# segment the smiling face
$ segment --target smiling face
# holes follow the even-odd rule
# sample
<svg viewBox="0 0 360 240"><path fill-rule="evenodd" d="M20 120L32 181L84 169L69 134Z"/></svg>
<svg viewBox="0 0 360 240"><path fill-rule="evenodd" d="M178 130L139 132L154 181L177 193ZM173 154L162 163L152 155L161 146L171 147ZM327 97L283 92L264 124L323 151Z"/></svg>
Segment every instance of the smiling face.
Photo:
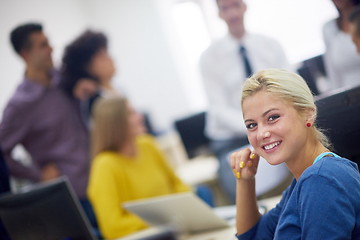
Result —
<svg viewBox="0 0 360 240"><path fill-rule="evenodd" d="M270 164L275 165L285 162L294 161L302 157L301 153L305 152L307 142L309 137L306 125L307 121L305 116L301 116L291 104L272 94L262 90L244 99L242 106L245 124L248 130L248 138L250 143L254 148L255 152L267 160Z"/></svg>

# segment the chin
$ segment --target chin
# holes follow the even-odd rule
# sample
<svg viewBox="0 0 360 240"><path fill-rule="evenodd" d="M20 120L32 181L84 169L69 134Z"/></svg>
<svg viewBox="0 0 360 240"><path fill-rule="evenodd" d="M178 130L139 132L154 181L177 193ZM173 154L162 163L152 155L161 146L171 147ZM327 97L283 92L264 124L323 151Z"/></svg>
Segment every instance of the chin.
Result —
<svg viewBox="0 0 360 240"><path fill-rule="evenodd" d="M274 166L277 165L278 165L284 162L284 161L281 160L281 159L270 156L271 157L267 156L268 157L261 156L262 158L266 160L269 164Z"/></svg>

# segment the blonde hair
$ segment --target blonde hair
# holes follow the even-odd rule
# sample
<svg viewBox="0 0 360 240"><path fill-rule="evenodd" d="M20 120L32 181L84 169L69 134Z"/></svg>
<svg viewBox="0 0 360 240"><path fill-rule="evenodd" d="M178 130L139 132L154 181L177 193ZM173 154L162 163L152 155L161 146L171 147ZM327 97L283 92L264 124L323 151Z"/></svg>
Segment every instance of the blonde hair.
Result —
<svg viewBox="0 0 360 240"><path fill-rule="evenodd" d="M123 98L119 97L111 97L107 98L102 98L96 101L94 105L93 112L93 119L91 137L91 153L92 157L104 151L118 151L123 145L127 138L128 134L128 107L127 100Z"/></svg>
<svg viewBox="0 0 360 240"><path fill-rule="evenodd" d="M303 78L297 74L285 70L277 69L268 69L257 72L245 81L242 90L241 105L243 105L244 100L249 97L260 91L265 91L275 95L292 104L299 114L302 115L311 109L314 113L313 116L314 122L316 122L317 112L317 108L314 101L314 98L307 84ZM328 139L321 129L314 126L314 133L317 139L326 147L331 148L331 145Z"/></svg>

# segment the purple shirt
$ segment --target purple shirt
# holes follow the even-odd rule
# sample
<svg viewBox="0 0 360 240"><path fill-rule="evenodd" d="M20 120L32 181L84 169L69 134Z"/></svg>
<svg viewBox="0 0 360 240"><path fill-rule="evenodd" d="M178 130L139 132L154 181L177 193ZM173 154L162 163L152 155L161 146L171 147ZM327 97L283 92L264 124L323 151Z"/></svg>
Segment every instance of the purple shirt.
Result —
<svg viewBox="0 0 360 240"><path fill-rule="evenodd" d="M58 76L54 72L51 87L46 87L33 82L26 78L18 87L4 110L2 122L0 124L0 143L5 155L11 175L19 178L23 178L35 181L40 181L40 169L44 166L50 163L55 163L59 170L61 175L66 175L69 179L75 191L80 198L85 197L88 180L90 158L89 153L89 140L88 131L82 119L79 106L79 102L67 96L58 86ZM12 150L17 144L22 144L32 157L32 166L26 166L11 158L10 154Z"/></svg>

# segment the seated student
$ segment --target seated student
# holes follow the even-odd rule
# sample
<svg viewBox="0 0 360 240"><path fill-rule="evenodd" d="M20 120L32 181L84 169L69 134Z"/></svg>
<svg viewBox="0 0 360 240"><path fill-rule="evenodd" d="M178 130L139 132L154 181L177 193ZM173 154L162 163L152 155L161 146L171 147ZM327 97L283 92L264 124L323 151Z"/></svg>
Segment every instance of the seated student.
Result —
<svg viewBox="0 0 360 240"><path fill-rule="evenodd" d="M359 55L360 53L360 6L358 6L352 11L349 17L350 27L350 35L351 33L352 40L356 46L357 52Z"/></svg>
<svg viewBox="0 0 360 240"><path fill-rule="evenodd" d="M243 86L241 104L249 141L255 150L245 149L231 154L231 165L237 180L237 214L236 223L238 239L360 239L360 175L356 164L331 152L328 140L325 135L316 128L316 120L317 110L312 94L305 81L299 75L283 70L270 69L261 71L246 80ZM282 199L278 205L263 216L260 215L256 202L255 189L255 176L260 156L267 160L270 164L275 165L285 162L290 171L295 178L292 183L284 193Z"/></svg>
<svg viewBox="0 0 360 240"><path fill-rule="evenodd" d="M99 98L94 105L93 113L92 132L92 154L94 158L92 164L90 175L88 190L88 195L93 206L96 214L101 232L106 239L117 238L147 228L147 224L138 217L128 212L121 207L121 203L132 200L153 197L168 194L182 192L191 191L191 188L183 183L175 174L166 162L164 154L157 148L153 138L149 135L139 134L139 132L143 132L143 125L141 121L141 116L131 108L130 104L123 98L117 97Z"/></svg>

